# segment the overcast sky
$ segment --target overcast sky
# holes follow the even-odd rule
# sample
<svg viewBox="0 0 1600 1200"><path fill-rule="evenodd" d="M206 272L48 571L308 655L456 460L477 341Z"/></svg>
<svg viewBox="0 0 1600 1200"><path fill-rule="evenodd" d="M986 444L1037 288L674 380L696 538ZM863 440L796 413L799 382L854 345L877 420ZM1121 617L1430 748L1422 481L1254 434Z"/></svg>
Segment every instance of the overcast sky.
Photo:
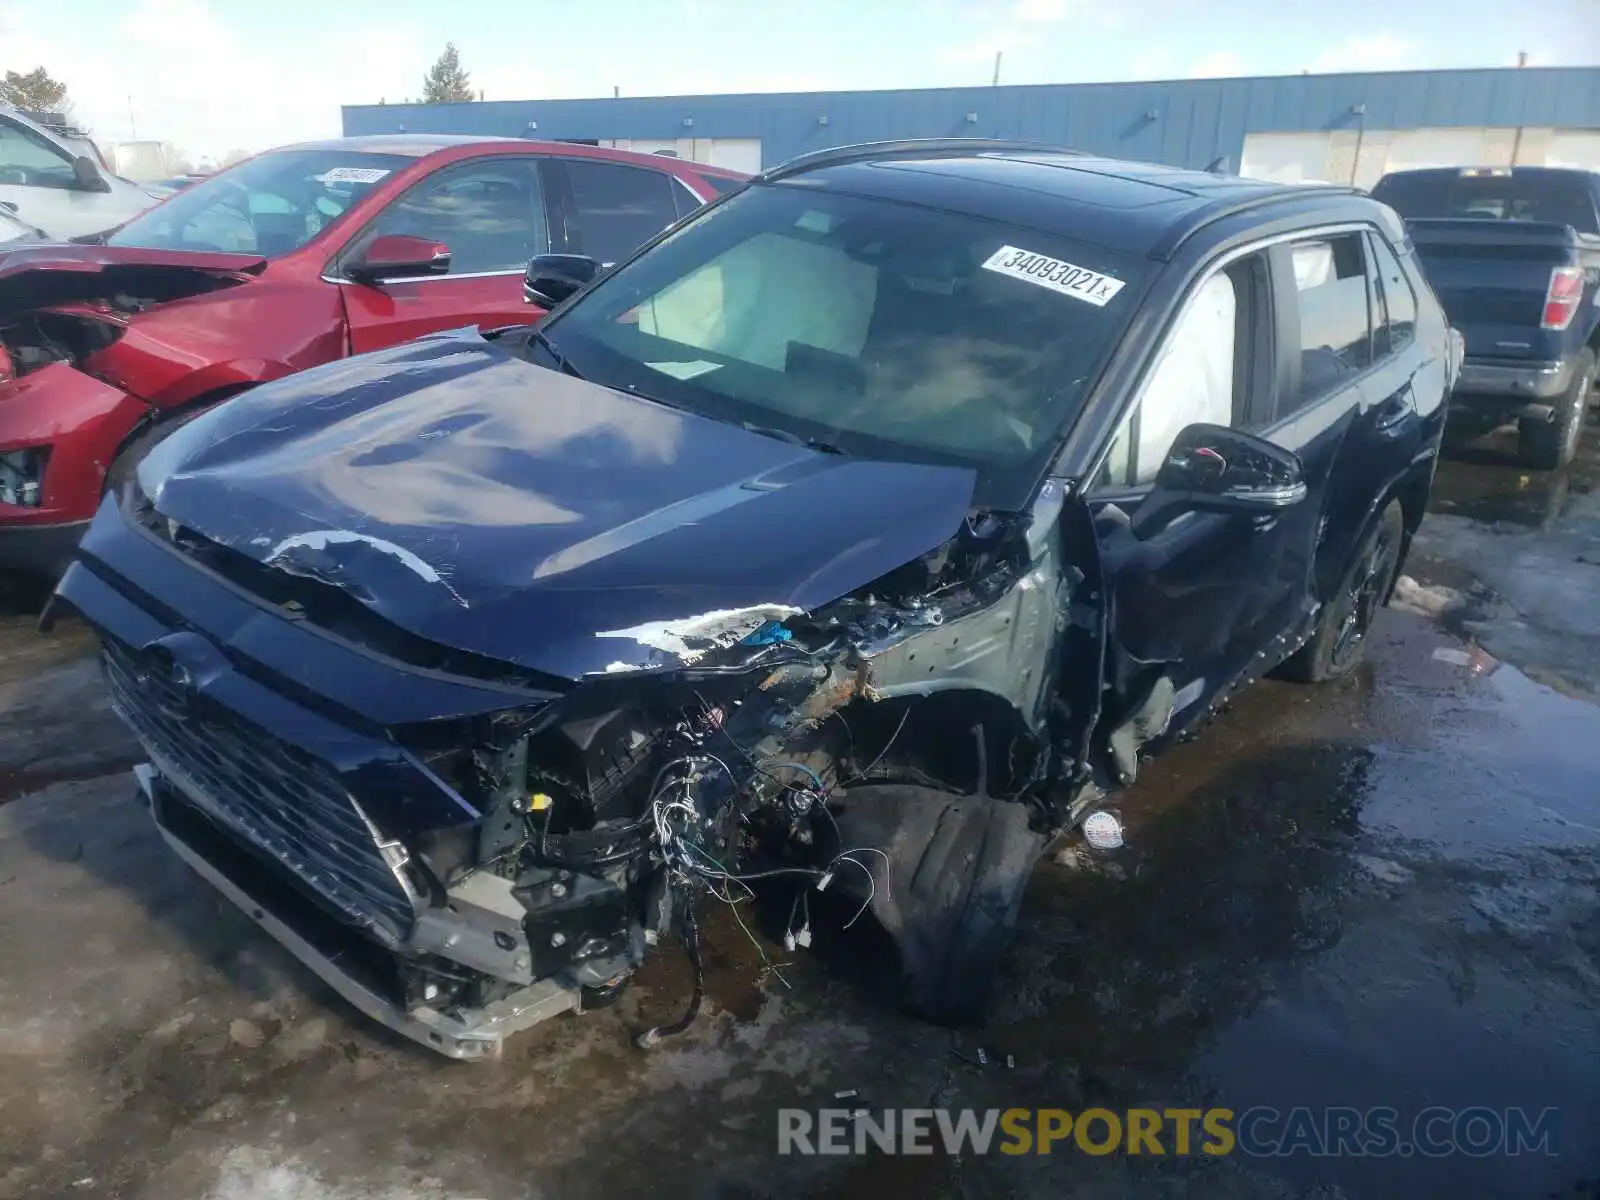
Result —
<svg viewBox="0 0 1600 1200"><path fill-rule="evenodd" d="M173 141L196 158L340 132L340 104L401 100L418 95L423 74L448 39L456 43L474 84L494 99L627 95L943 86L989 82L995 50L1004 50L1003 83L1047 83L1356 70L1512 65L1521 50L1537 65L1600 65L1600 0L1334 0L869 0L116 0L0 0L0 70L45 69L69 85L76 116L103 143L138 137Z"/></svg>

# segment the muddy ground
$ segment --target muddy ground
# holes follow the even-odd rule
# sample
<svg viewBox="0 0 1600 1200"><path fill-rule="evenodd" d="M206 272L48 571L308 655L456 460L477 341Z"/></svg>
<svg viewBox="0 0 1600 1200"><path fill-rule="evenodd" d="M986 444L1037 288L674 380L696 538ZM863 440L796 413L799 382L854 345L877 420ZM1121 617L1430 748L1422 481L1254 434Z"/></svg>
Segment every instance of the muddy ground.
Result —
<svg viewBox="0 0 1600 1200"><path fill-rule="evenodd" d="M1332 688L1262 684L1198 739L1148 767L1124 803L1130 847L1113 859L1049 861L1034 877L991 1027L963 1037L897 1017L858 977L878 955L869 937L830 939L827 960L752 944L725 908L711 916L708 1013L685 1037L650 1055L629 1048L630 1030L679 1011L689 982L681 962L663 955L614 1009L553 1022L518 1038L500 1063L455 1065L387 1035L355 1014L162 850L125 772L136 751L106 710L81 629L41 639L21 614L0 621L0 1196L226 1200L430 1200L540 1196L1593 1197L1600 1194L1600 499L1596 453L1554 479L1508 466L1494 440L1446 467L1398 609L1384 614L1368 667ZM1059 1147L1050 1157L777 1158L776 1109L831 1106L844 1088L869 1107L1370 1107L1558 1110L1550 1155L1094 1157Z"/></svg>

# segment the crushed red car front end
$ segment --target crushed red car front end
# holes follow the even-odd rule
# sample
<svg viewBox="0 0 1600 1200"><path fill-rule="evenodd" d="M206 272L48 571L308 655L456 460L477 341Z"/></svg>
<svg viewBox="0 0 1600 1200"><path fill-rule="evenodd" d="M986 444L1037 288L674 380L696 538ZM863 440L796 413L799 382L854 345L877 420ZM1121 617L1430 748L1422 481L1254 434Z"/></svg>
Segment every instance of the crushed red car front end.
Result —
<svg viewBox="0 0 1600 1200"><path fill-rule="evenodd" d="M0 397L0 560L15 568L50 573L65 565L103 490L106 465L113 459L126 431L134 429L150 408L142 400L80 371L65 362L55 362L6 385Z"/></svg>
<svg viewBox="0 0 1600 1200"><path fill-rule="evenodd" d="M132 322L147 309L246 282L265 262L253 256L167 253L83 245L43 245L20 248L0 255L0 563L6 571L54 575L65 566L99 501L118 454L158 411L138 373L119 361L117 349Z"/></svg>

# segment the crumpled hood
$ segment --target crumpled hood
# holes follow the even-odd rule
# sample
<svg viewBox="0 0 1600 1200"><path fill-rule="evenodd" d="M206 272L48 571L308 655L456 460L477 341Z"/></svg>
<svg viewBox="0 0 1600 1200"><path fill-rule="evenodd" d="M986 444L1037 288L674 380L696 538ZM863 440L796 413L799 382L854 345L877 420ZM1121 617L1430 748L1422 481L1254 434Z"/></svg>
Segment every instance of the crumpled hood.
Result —
<svg viewBox="0 0 1600 1200"><path fill-rule="evenodd" d="M156 270L178 276L224 277L259 272L268 260L257 255L210 252L171 251L72 243L0 243L0 316L96 297L117 286L117 276Z"/></svg>
<svg viewBox="0 0 1600 1200"><path fill-rule="evenodd" d="M438 643L569 678L628 667L678 665L747 633L767 619L822 605L935 548L958 530L971 502L975 475L967 469L865 460L821 453L534 366L466 330L328 364L258 388L185 425L140 466L140 483L161 514L266 565L344 590L395 625Z"/></svg>

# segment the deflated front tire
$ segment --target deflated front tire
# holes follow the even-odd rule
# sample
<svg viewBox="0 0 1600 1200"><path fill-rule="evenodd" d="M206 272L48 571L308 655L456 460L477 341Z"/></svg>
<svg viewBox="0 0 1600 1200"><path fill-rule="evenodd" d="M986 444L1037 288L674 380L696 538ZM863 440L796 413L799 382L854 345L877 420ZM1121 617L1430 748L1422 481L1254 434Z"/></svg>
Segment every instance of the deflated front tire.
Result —
<svg viewBox="0 0 1600 1200"><path fill-rule="evenodd" d="M904 1007L913 1014L941 1025L980 1024L988 1008L998 967L1014 927L1027 882L1047 840L1029 828L1026 806L989 797L961 795L906 784L852 788L838 824L844 850L864 846L882 846L888 858L887 887L880 872L869 910L892 940L898 953ZM840 882L865 892L865 880L841 874Z"/></svg>

